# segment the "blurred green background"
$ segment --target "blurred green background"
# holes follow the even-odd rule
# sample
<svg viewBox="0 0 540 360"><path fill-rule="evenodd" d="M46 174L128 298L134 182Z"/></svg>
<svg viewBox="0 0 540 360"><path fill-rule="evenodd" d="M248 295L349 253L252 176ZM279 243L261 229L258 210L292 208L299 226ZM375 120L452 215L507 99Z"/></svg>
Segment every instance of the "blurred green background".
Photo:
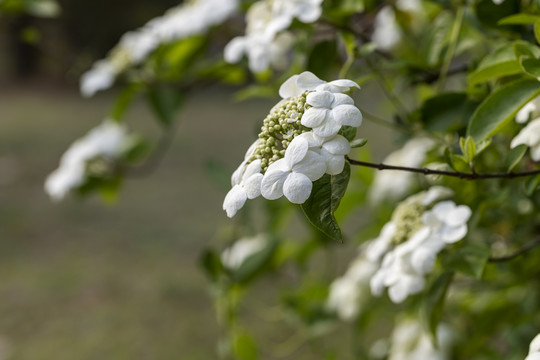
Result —
<svg viewBox="0 0 540 360"><path fill-rule="evenodd" d="M216 88L192 96L183 110L173 144L158 167L149 175L126 180L116 204L108 206L96 197L83 200L70 198L59 204L52 203L43 190L44 179L57 166L61 155L73 141L101 122L110 109L115 90L85 101L78 93L78 77L95 60L105 55L125 31L135 28L178 2L171 0L149 1L63 0L61 16L50 19L40 19L25 15L1 15L0 30L0 360L149 359L214 359L219 333L206 280L198 264L201 250L217 239L220 227L231 223L220 208L226 192L208 174L209 164L220 164L230 172L238 165L257 128L275 100L252 100L240 103L232 101L234 89ZM262 302L271 307L280 298L273 280L260 283L246 305L245 320L267 344L284 343L283 358L299 359L294 351L286 351L292 327L272 321L271 314L257 314L256 310ZM152 139L159 138L159 130L143 103L136 103L126 117L131 127ZM361 131L363 137L377 138L389 134L384 128L364 124ZM303 352L305 359L315 358L318 350ZM346 265L347 261L337 265L339 274ZM373 101L359 100L369 108Z"/></svg>

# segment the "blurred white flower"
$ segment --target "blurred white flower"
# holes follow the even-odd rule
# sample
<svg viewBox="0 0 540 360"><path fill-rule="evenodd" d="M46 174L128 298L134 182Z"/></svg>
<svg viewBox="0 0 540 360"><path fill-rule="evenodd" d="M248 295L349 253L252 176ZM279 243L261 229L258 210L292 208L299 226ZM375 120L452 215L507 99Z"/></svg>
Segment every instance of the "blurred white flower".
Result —
<svg viewBox="0 0 540 360"><path fill-rule="evenodd" d="M328 138L319 137L313 132L306 132L297 137L299 138L303 138L307 140L309 146L309 150L317 153L322 156L326 164L326 173L332 175L340 174L343 170L345 162L345 157L351 150L350 144L346 138L340 135L336 135Z"/></svg>
<svg viewBox="0 0 540 360"><path fill-rule="evenodd" d="M131 137L128 135L127 130L123 125L111 120L106 120L100 125L92 130L84 137L74 142L64 154L60 161L60 166L48 176L45 182L45 189L52 199L58 201L63 199L68 192L80 186L86 181L88 161L99 157L106 160L114 160L121 156L129 146Z"/></svg>
<svg viewBox="0 0 540 360"><path fill-rule="evenodd" d="M540 118L536 118L530 122L519 132L517 136L512 139L511 144L511 148L514 148L522 144L526 145L530 147L531 153L531 158L535 161L540 161Z"/></svg>
<svg viewBox="0 0 540 360"><path fill-rule="evenodd" d="M410 295L421 292L425 285L425 275L432 271L438 254L447 245L458 241L464 238L467 232L467 222L471 215L471 210L466 206L457 206L453 201L442 201L437 203L428 211L432 203L450 195L450 190L442 187L435 187L428 191L410 197L398 206L392 217L392 221L384 226L379 237L370 242L366 256L375 262L382 257L382 262L380 267L371 279L370 284L373 295L380 297L386 287L390 298L394 303L401 303Z"/></svg>
<svg viewBox="0 0 540 360"><path fill-rule="evenodd" d="M284 195L287 199L293 203L298 204L304 203L309 197L312 187L312 182L317 180L324 175L326 168L326 164L321 155L309 150L309 144L305 139L297 137L290 144L285 153L284 158L277 161L270 165L263 178L261 186L262 196L270 200L277 199Z"/></svg>
<svg viewBox="0 0 540 360"><path fill-rule="evenodd" d="M92 68L83 74L81 78L81 85L80 89L83 96L86 97L91 97L97 92L111 87L115 80L117 74L117 70L115 68L112 64L105 60L100 60L93 64Z"/></svg>
<svg viewBox="0 0 540 360"><path fill-rule="evenodd" d="M295 17L303 23L312 23L319 19L322 13L322 9L321 5L324 0L273 0L272 5L272 10L277 19L283 18L280 23L286 24L287 28Z"/></svg>
<svg viewBox="0 0 540 360"><path fill-rule="evenodd" d="M335 312L342 321L350 321L357 317L362 310L363 305L369 296L369 279L377 269L377 265L364 257L363 255L359 255L350 265L346 273L332 282L330 286L329 295L325 306L331 311Z"/></svg>
<svg viewBox="0 0 540 360"><path fill-rule="evenodd" d="M424 332L420 323L416 320L408 319L399 322L394 329L391 340L391 346L388 360L448 360L451 356L451 347L453 340L453 335L451 330L446 324L440 324L437 329L437 345L435 348L429 335Z"/></svg>
<svg viewBox="0 0 540 360"><path fill-rule="evenodd" d="M540 105L540 98L536 98L526 104L516 113L515 117L515 121L520 124L523 124L527 122L533 112L537 111Z"/></svg>
<svg viewBox="0 0 540 360"><path fill-rule="evenodd" d="M227 268L231 270L238 269L248 258L264 249L268 242L267 236L263 234L260 234L254 237L243 238L238 240L230 247L223 251L220 257L222 264Z"/></svg>
<svg viewBox="0 0 540 360"><path fill-rule="evenodd" d="M389 50L395 46L401 40L402 34L395 17L395 13L391 6L384 6L377 14L374 21L374 28L372 36L372 41L376 44L378 48L385 50Z"/></svg>
<svg viewBox="0 0 540 360"><path fill-rule="evenodd" d="M531 342L529 348L529 353L525 360L540 360L540 334L538 334Z"/></svg>
<svg viewBox="0 0 540 360"><path fill-rule="evenodd" d="M97 91L104 90L112 86L117 76L131 66L140 64L160 45L203 33L209 28L224 21L235 12L238 6L238 0L195 0L179 5L168 10L164 15L151 20L141 28L124 34L117 45L110 52L106 59L100 60L94 64L92 68L81 77L80 89L83 96L92 97Z"/></svg>
<svg viewBox="0 0 540 360"><path fill-rule="evenodd" d="M415 178L413 173L390 171L378 171L376 174L369 192L369 198L371 203L376 204L386 201L394 201L400 199L411 190ZM413 138L406 143L402 148L389 154L383 161L385 164L397 166L418 167L422 165L426 159L426 154L435 144L433 140L426 138Z"/></svg>

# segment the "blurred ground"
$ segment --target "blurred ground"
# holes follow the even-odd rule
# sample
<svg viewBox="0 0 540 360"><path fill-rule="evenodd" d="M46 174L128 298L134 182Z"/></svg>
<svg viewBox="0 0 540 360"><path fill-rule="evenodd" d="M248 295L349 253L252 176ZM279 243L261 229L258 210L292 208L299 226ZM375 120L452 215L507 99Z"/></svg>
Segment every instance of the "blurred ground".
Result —
<svg viewBox="0 0 540 360"><path fill-rule="evenodd" d="M156 171L148 176L126 181L116 206L106 206L95 197L82 201L71 199L59 204L52 203L43 191L43 180L58 164L59 158L71 142L99 123L110 107L111 97L105 94L89 101L82 99L75 91L35 84L31 86L2 87L0 93L0 359L26 360L147 359L214 359L218 331L205 279L197 264L200 252L212 239L220 225L228 222L220 206L226 191L215 184L206 173L204 164L211 159L222 163L232 172L253 140L256 120L264 118L273 101L253 100L239 104L231 101L231 97L216 90L197 95L188 103L181 116L181 122L173 145ZM127 116L134 128L156 137L158 132L143 104L137 104ZM375 138L387 135L387 130L365 122L360 136ZM272 284L265 284L262 291L270 291Z"/></svg>

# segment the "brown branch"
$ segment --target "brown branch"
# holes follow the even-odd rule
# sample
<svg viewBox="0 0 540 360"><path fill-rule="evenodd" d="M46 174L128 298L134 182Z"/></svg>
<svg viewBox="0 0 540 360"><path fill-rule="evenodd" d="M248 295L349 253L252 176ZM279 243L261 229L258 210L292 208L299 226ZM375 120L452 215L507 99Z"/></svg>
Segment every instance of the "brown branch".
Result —
<svg viewBox="0 0 540 360"><path fill-rule="evenodd" d="M425 175L437 175L453 177L468 180L493 179L498 178L505 178L510 179L531 176L540 174L540 169L531 171L521 172L513 173L515 172L505 173L468 173L449 171L437 170L425 168L415 168L411 167L387 165L382 163L374 163L361 161L352 159L346 156L347 161L352 165L374 168L380 170L389 170L410 172L415 173L419 173Z"/></svg>
<svg viewBox="0 0 540 360"><path fill-rule="evenodd" d="M522 255L536 247L540 245L540 238L538 238L526 244L521 248L513 253L510 254L505 256L499 257L492 257L488 258L488 262L495 263L499 263L509 261L514 259Z"/></svg>

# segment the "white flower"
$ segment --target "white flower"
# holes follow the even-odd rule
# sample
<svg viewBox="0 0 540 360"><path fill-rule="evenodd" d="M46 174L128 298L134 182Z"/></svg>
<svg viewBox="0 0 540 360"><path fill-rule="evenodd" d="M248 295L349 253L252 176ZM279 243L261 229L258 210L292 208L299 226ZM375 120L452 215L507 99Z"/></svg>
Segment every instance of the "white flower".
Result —
<svg viewBox="0 0 540 360"><path fill-rule="evenodd" d="M437 255L446 245L454 243L464 238L467 232L467 222L472 214L470 208L464 205L458 206L452 201L443 201L434 205L432 209L422 213L422 227L414 232L405 242L399 244L388 252L392 238L396 232L396 225L391 222L384 227L380 237L374 241L368 249L368 254L373 253L372 258L379 257L386 251L380 268L372 278L370 284L372 293L376 296L382 295L384 288L388 286L388 293L391 300L395 303L402 303L408 296L421 292L425 285L425 275L433 269ZM449 194L444 188L435 188L432 193L426 193L421 202L425 205L429 205L429 201Z"/></svg>
<svg viewBox="0 0 540 360"><path fill-rule="evenodd" d="M139 29L126 33L115 47L110 52L108 57L95 63L92 68L81 77L80 89L82 94L87 97L91 97L98 91L108 89L114 82L117 75L126 70L129 66L140 64L161 44L168 43L202 33L212 26L225 21L236 9L238 5L238 0L196 0L171 8L162 16L153 19Z"/></svg>
<svg viewBox="0 0 540 360"><path fill-rule="evenodd" d="M511 148L514 148L522 144L526 145L531 148L531 158L535 161L540 161L540 118L536 118L530 122L527 126L522 129L517 136L512 139L511 144Z"/></svg>
<svg viewBox="0 0 540 360"><path fill-rule="evenodd" d="M410 191L415 179L412 173L389 171L378 171L375 175L369 194L370 202L377 204L383 201L394 201L401 198ZM419 167L425 161L427 152L434 146L434 142L430 139L426 138L413 138L406 143L402 148L389 154L383 161L385 164L398 166Z"/></svg>
<svg viewBox="0 0 540 360"><path fill-rule="evenodd" d="M525 360L539 360L540 358L540 334L538 334L531 342L529 348L529 353Z"/></svg>
<svg viewBox="0 0 540 360"><path fill-rule="evenodd" d="M295 17L304 23L311 23L316 21L321 16L322 12L321 4L323 0L274 0L272 4L272 10L276 18L284 18L284 25L288 20L287 28Z"/></svg>
<svg viewBox="0 0 540 360"><path fill-rule="evenodd" d="M377 268L377 264L367 259L363 255L359 255L350 265L346 273L332 282L330 286L329 295L325 306L330 310L336 312L340 319L346 321L356 318L362 309L362 305L366 301L369 294L369 280Z"/></svg>
<svg viewBox="0 0 540 360"><path fill-rule="evenodd" d="M451 352L451 347L453 340L452 330L444 324L440 324L437 329L437 346L435 347L429 335L424 332L420 323L416 320L408 319L398 323L394 329L391 340L392 344L388 360L446 360L450 358Z"/></svg>
<svg viewBox="0 0 540 360"><path fill-rule="evenodd" d="M263 176L261 172L261 162L258 158L246 166L243 172L241 180L235 184L233 182L233 188L229 191L224 200L223 208L226 212L228 217L232 217L236 214L238 210L242 208L247 199L253 199L261 195L261 183Z"/></svg>
<svg viewBox="0 0 540 360"><path fill-rule="evenodd" d="M350 96L340 93L335 93L323 90L315 91L307 94L306 103L312 106L306 110L301 120L302 125L313 129L313 132L320 137L329 137L337 134L343 125L356 127L361 125L362 121L362 115L359 109L354 106L354 101Z"/></svg>
<svg viewBox="0 0 540 360"><path fill-rule="evenodd" d="M374 239L369 242L366 251L366 256L369 260L373 262L377 262L381 260L383 256L387 253L391 246L392 240L396 232L396 225L392 222L387 222L383 227L378 237Z"/></svg>
<svg viewBox="0 0 540 360"><path fill-rule="evenodd" d="M317 153L322 156L326 164L326 173L332 175L340 174L343 170L345 162L345 156L349 153L351 148L348 140L339 134L329 138L318 137L314 132L306 132L297 137L307 139L309 150Z"/></svg>
<svg viewBox="0 0 540 360"><path fill-rule="evenodd" d="M539 106L540 98L535 98L535 99L531 101L526 104L516 113L515 117L515 121L520 124L522 124L526 123L529 119L530 115L537 110Z"/></svg>
<svg viewBox="0 0 540 360"><path fill-rule="evenodd" d="M115 68L112 64L105 60L100 60L95 63L90 70L84 73L81 78L81 86L80 88L81 92L84 97L91 97L98 91L110 88L114 82L117 74L117 72Z"/></svg>
<svg viewBox="0 0 540 360"><path fill-rule="evenodd" d="M285 99L292 97L298 96L307 91L326 90L335 93L342 93L348 91L353 87L360 88L354 81L346 79L340 79L329 82L320 79L315 75L308 71L306 71L300 74L292 76L282 84L279 90L279 95Z"/></svg>
<svg viewBox="0 0 540 360"><path fill-rule="evenodd" d="M423 11L422 3L421 0L398 0L396 3L396 7L401 11L413 13L419 13Z"/></svg>
<svg viewBox="0 0 540 360"><path fill-rule="evenodd" d="M248 258L264 249L268 242L268 239L266 235L259 234L256 237L244 238L238 240L230 247L224 250L220 257L222 264L227 268L231 270L238 269Z"/></svg>
<svg viewBox="0 0 540 360"><path fill-rule="evenodd" d="M385 6L377 14L374 21L374 30L372 36L372 41L376 44L378 48L385 50L389 50L395 46L401 39L401 31L396 20L394 10L389 6Z"/></svg>
<svg viewBox="0 0 540 360"><path fill-rule="evenodd" d="M262 196L270 200L277 199L284 195L287 199L293 203L298 204L304 203L309 197L312 189L312 182L317 180L322 177L326 170L325 162L321 155L308 150L309 146L307 141L302 138L295 138L290 144L285 153L285 157L270 165L263 177L261 186Z"/></svg>
<svg viewBox="0 0 540 360"><path fill-rule="evenodd" d="M53 200L62 200L69 191L83 184L86 179L86 167L88 161L98 157L113 160L119 157L128 146L129 139L126 128L114 121L106 120L100 125L92 130L84 137L74 142L61 158L59 168L49 175L45 182L45 190L50 195Z"/></svg>

